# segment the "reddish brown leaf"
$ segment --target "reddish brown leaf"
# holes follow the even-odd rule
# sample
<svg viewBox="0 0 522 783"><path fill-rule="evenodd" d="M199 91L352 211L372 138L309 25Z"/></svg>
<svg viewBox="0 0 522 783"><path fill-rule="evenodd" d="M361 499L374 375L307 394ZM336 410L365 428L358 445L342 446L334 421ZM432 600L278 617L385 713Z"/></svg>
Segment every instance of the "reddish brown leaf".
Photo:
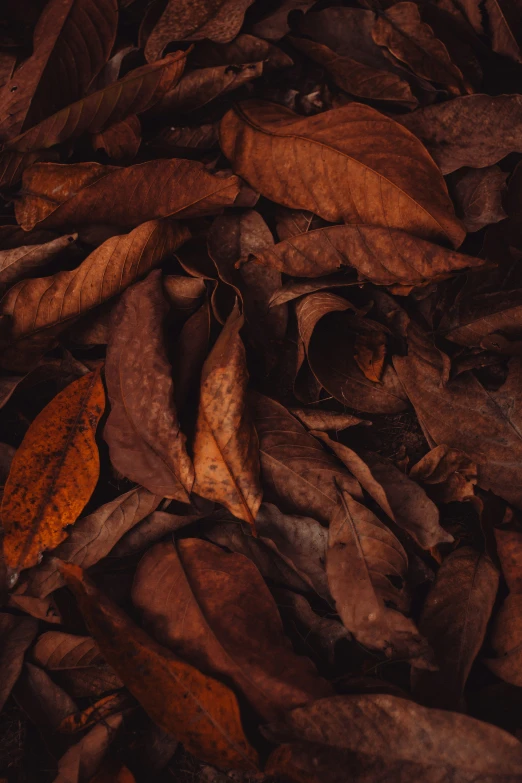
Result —
<svg viewBox="0 0 522 783"><path fill-rule="evenodd" d="M174 400L174 384L162 332L169 307L163 293L161 271L152 273L143 281L131 287L122 298L113 316L112 332L108 348L105 374L111 409L104 431L104 437L109 446L111 461L119 472L142 485L154 494L187 502L194 482L194 469L186 450L186 438L180 428Z"/></svg>
<svg viewBox="0 0 522 783"><path fill-rule="evenodd" d="M126 168L105 166L95 163L82 163L66 166L40 164L32 167L24 174L23 187L24 195L17 203L16 212L19 223L27 231L37 225L46 227L97 223L125 227L135 226L148 220L172 216L179 217L194 217L214 212L224 206L232 204L239 192L238 178L231 176L223 177L211 174L200 162L181 159L151 161ZM114 193L131 193L132 198L114 200ZM149 190L151 181L155 182L154 191ZM180 187L172 188L173 183L180 183Z"/></svg>
<svg viewBox="0 0 522 783"><path fill-rule="evenodd" d="M370 107L355 103L311 117L303 118L280 106L258 101L248 101L228 112L220 124L220 141L224 154L231 160L234 170L265 196L288 207L312 211L329 221L340 221L401 229L428 239L448 241L457 246L462 242L463 232L455 216L441 175L423 146L396 123Z"/></svg>
<svg viewBox="0 0 522 783"><path fill-rule="evenodd" d="M2 111L0 122L0 140L4 141L56 111L82 97L89 85L108 60L115 39L118 21L118 0L52 0L44 9L34 30L33 55L19 66L0 92Z"/></svg>
<svg viewBox="0 0 522 783"><path fill-rule="evenodd" d="M30 279L19 283L10 289L0 303L0 314L9 316L10 332L10 349L4 352L2 364L11 369L23 368L56 342L56 336L81 314L121 292L130 284L144 275L175 250L189 235L187 229L167 221L148 221L126 235L112 237L95 250L75 269L61 271L49 277Z"/></svg>
<svg viewBox="0 0 522 783"><path fill-rule="evenodd" d="M1 675L0 698L0 709L2 709L22 670L25 652L32 643L36 635L39 623L31 617L18 617L5 613L0 613L0 669Z"/></svg>
<svg viewBox="0 0 522 783"><path fill-rule="evenodd" d="M135 114L131 114L125 119L111 125L105 130L99 133L94 133L92 141L93 147L95 151L104 150L109 158L116 160L125 159L129 160L135 157L140 146L141 140L141 125L139 119Z"/></svg>
<svg viewBox="0 0 522 783"><path fill-rule="evenodd" d="M507 216L502 204L502 198L506 181L508 175L497 166L491 166L480 169L468 169L456 174L453 183L453 191L455 195L457 211L461 214L464 226L468 232L478 231L488 225L499 222Z"/></svg>
<svg viewBox="0 0 522 783"><path fill-rule="evenodd" d="M156 644L117 607L89 582L79 567L63 564L63 575L76 594L82 614L90 630L94 635L107 660L123 678L126 686L156 723L165 730L175 734L188 750L208 762L221 766L252 770L256 769L257 755L248 743L242 730L237 702L233 692L217 681L202 674L196 669L178 659L166 649Z"/></svg>
<svg viewBox="0 0 522 783"><path fill-rule="evenodd" d="M43 266L77 239L77 233L58 238L42 244L23 245L15 248L0 251L0 283L11 283L27 276L39 267Z"/></svg>
<svg viewBox="0 0 522 783"><path fill-rule="evenodd" d="M409 476L415 480L429 487L430 495L435 498L438 502L447 503L467 500L474 496L474 487L477 482L477 465L463 452L445 445L441 445L434 448L412 467Z"/></svg>
<svg viewBox="0 0 522 783"><path fill-rule="evenodd" d="M419 629L425 635L434 651L439 671L431 672L413 671L413 691L416 698L427 706L458 710L462 708L462 695L472 665L483 643L498 588L499 574L489 557L469 547L463 547L452 552L443 562L437 574L436 580L426 600L419 623Z"/></svg>
<svg viewBox="0 0 522 783"><path fill-rule="evenodd" d="M213 544L195 539L184 539L175 546L171 543L157 544L143 557L136 574L133 590L133 599L147 627L158 641L203 671L234 683L265 721L284 713L292 705L302 705L330 692L330 686L319 677L308 659L295 655L284 633L274 600L253 563L242 555L225 553Z"/></svg>
<svg viewBox="0 0 522 783"><path fill-rule="evenodd" d="M194 447L195 493L224 505L232 514L253 526L262 495L259 477L259 467L258 438L247 407L246 390L248 379L244 347L239 334L244 321L236 305L203 367L201 383L201 393Z"/></svg>

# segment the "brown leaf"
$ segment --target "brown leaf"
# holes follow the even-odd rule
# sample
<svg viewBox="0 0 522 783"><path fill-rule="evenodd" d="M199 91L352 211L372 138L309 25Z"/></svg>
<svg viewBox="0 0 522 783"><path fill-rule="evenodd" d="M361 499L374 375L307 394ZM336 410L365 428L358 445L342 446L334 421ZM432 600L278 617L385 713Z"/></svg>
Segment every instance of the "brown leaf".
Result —
<svg viewBox="0 0 522 783"><path fill-rule="evenodd" d="M453 182L457 210L462 216L463 224L468 232L475 232L490 224L499 222L507 216L502 204L502 197L508 175L497 166L491 166L481 169L468 169L457 173Z"/></svg>
<svg viewBox="0 0 522 783"><path fill-rule="evenodd" d="M503 730L466 716L440 710L432 710L389 694L337 695L292 711L281 724L269 727L269 736L279 741L296 743L282 746L274 751L266 767L268 774L284 774L295 781L340 783L345 780L347 765L354 783L374 783L379 780L389 783L404 783L415 780L431 783L451 779L460 783L474 783L481 780L497 783L514 783L522 772L522 750L517 739Z"/></svg>
<svg viewBox="0 0 522 783"><path fill-rule="evenodd" d="M286 303L309 293L313 293L317 291L349 287L360 286L360 281L354 278L353 273L344 271L337 274L331 274L315 278L292 280L282 285L280 289L276 290L270 300L269 305L271 307Z"/></svg>
<svg viewBox="0 0 522 783"><path fill-rule="evenodd" d="M176 381L175 394L175 400L178 410L183 410L190 397L191 392L195 393L199 386L203 366L208 353L211 325L211 314L209 305L206 301L184 324L179 336L175 351L174 368Z"/></svg>
<svg viewBox="0 0 522 783"><path fill-rule="evenodd" d="M197 425L194 446L195 493L225 506L233 515L254 527L254 522L262 497L259 475L258 438L247 407L246 390L248 379L244 347L239 334L244 321L236 305L206 361L203 367Z"/></svg>
<svg viewBox="0 0 522 783"><path fill-rule="evenodd" d="M236 37L240 30L246 9L252 4L253 0L178 0L170 0L159 18L145 44L145 56L149 62L157 60L168 43L172 41L208 39L222 43L227 43Z"/></svg>
<svg viewBox="0 0 522 783"><path fill-rule="evenodd" d="M100 646L106 659L123 679L128 689L154 721L182 741L186 749L205 761L221 766L255 770L258 756L248 743L242 730L237 702L233 692L217 681L202 674L196 669L178 659L166 649L158 645L86 579L80 567L63 564L63 574L76 595L84 620Z"/></svg>
<svg viewBox="0 0 522 783"><path fill-rule="evenodd" d="M338 484L357 497L361 497L360 485L337 460L326 452L322 447L286 409L277 402L253 391L250 397L256 428L259 436L260 456L265 500L274 503L285 513L312 516L324 525L328 524L337 504Z"/></svg>
<svg viewBox="0 0 522 783"><path fill-rule="evenodd" d="M90 730L78 743L70 747L58 762L58 774L52 783L84 783L90 780L97 771L107 753L109 748L114 741L117 733L122 724L123 718L121 713L110 716Z"/></svg>
<svg viewBox="0 0 522 783"><path fill-rule="evenodd" d="M96 163L82 163L69 165L41 164L33 166L25 173L23 181L23 195L16 205L17 220L26 231L37 225L48 227L102 223L126 228L138 225L148 220L172 216L178 217L195 217L214 212L220 208L233 203L239 191L238 179L233 176L222 177L211 174L200 162L180 159L150 161L126 168L100 165ZM131 193L133 198L115 200L114 194ZM154 191L149 190L151 181L155 182ZM179 187L173 188L173 183L179 183Z"/></svg>
<svg viewBox="0 0 522 783"><path fill-rule="evenodd" d="M382 650L388 657L409 659L412 665L421 668L432 668L430 649L412 621L402 613L408 611L409 603L404 587L408 564L406 553L400 543L389 529L368 509L356 501L346 492L342 492L339 504L330 522L326 567L330 590L343 623L360 643L372 649Z"/></svg>
<svg viewBox="0 0 522 783"><path fill-rule="evenodd" d="M521 63L522 57L519 44L520 38L520 26L522 19L520 9L517 3L512 0L485 0L484 8L486 12L489 31L491 36L492 50Z"/></svg>
<svg viewBox="0 0 522 783"><path fill-rule="evenodd" d="M119 293L136 280L143 276L167 257L189 236L187 229L167 221L148 221L126 235L112 237L95 250L75 269L61 271L49 277L30 279L19 283L11 288L0 303L0 312L10 317L10 346L1 359L3 366L13 369L24 368L32 359L37 358L56 343L56 336L81 314Z"/></svg>
<svg viewBox="0 0 522 783"><path fill-rule="evenodd" d="M231 161L235 171L268 198L293 209L307 209L332 222L361 223L404 230L428 239L450 242L456 246L462 242L463 232L455 216L441 175L423 146L396 123L370 107L355 103L311 117L300 117L280 106L259 101L247 101L228 112L220 124L220 141L224 153Z"/></svg>
<svg viewBox="0 0 522 783"><path fill-rule="evenodd" d="M40 668L30 663L26 663L17 683L13 694L18 705L21 706L32 722L45 731L55 732L62 720L76 711L77 706L73 699Z"/></svg>
<svg viewBox="0 0 522 783"><path fill-rule="evenodd" d="M506 381L497 392L487 391L470 372L463 373L445 386L448 358L430 342L429 338L418 329L409 326L409 356L394 358L394 365L401 381L415 409L420 422L432 445L445 445L465 452L478 466L478 485L484 489L490 489L517 507L522 507L522 494L520 490L520 466L522 459L522 440L520 435L521 387L520 375L522 368L519 359L512 359Z"/></svg>
<svg viewBox="0 0 522 783"><path fill-rule="evenodd" d="M161 271L151 272L145 280L132 286L123 296L113 317L112 332L108 346L105 374L111 409L104 431L104 437L109 446L111 462L120 473L143 486L154 494L188 502L194 479L194 469L186 450L186 438L180 428L174 401L174 387L171 368L162 331L169 308L163 293Z"/></svg>
<svg viewBox="0 0 522 783"><path fill-rule="evenodd" d="M34 270L46 264L57 254L66 248L77 239L77 233L55 239L43 244L24 245L14 248L0 251L0 284L11 283L29 275Z"/></svg>
<svg viewBox="0 0 522 783"><path fill-rule="evenodd" d="M124 691L119 691L107 696L103 697L93 704L80 711L76 710L71 714L68 715L62 720L57 728L58 731L68 734L76 733L104 721L110 716L116 713L131 709L136 705L130 696Z"/></svg>
<svg viewBox="0 0 522 783"><path fill-rule="evenodd" d="M511 593L522 593L522 531L517 527L513 528L495 527L494 532L498 556L500 561L504 578ZM509 508L506 514L507 520L513 515Z"/></svg>
<svg viewBox="0 0 522 783"><path fill-rule="evenodd" d="M413 2L398 2L377 17L373 30L373 39L379 46L386 46L395 57L406 64L417 75L444 86L454 95L467 91L460 70L453 63L444 43L436 37L431 27L423 22L418 6Z"/></svg>
<svg viewBox="0 0 522 783"><path fill-rule="evenodd" d="M350 414L341 413L325 410L306 408L293 408L289 411L296 417L310 430L323 431L327 432L332 430L337 432L359 424L370 426L372 422L360 419Z"/></svg>
<svg viewBox="0 0 522 783"><path fill-rule="evenodd" d="M384 363L386 355L387 345L387 341L386 334L380 324L372 324L370 320L366 320L361 323L361 330L357 333L354 344L354 359L357 364L368 380L379 383L384 369Z"/></svg>
<svg viewBox="0 0 522 783"><path fill-rule="evenodd" d="M418 627L433 648L439 671L423 672L412 670L414 698L429 706L460 711L462 707L462 695L472 665L482 645L497 593L499 574L489 557L469 547L463 547L450 553L443 562L424 605Z"/></svg>
<svg viewBox="0 0 522 783"><path fill-rule="evenodd" d="M88 374L73 382L55 397L32 422L15 456L4 491L0 513L4 533L3 542L3 556L15 582L20 571L36 564L42 551L54 548L67 537L66 527L75 522L93 492L99 476L99 458L95 438L96 427L105 407L105 394L99 371Z"/></svg>
<svg viewBox="0 0 522 783"><path fill-rule="evenodd" d="M93 135L92 143L95 151L104 150L109 158L116 160L125 159L129 160L135 157L141 144L141 125L139 119L134 113L122 120L111 125L103 131Z"/></svg>
<svg viewBox="0 0 522 783"><path fill-rule="evenodd" d="M152 114L161 117L171 112L177 112L188 113L204 106L225 94L232 91L263 75L263 63L254 61L232 67L228 64L193 70L185 74L178 84L172 89L168 91L154 107Z"/></svg>
<svg viewBox="0 0 522 783"><path fill-rule="evenodd" d="M287 21L289 13L294 10L301 10L305 12L314 3L310 0L282 0L276 9L272 10L262 19L254 24L251 31L256 35L271 40L279 40L285 36L290 29Z"/></svg>
<svg viewBox="0 0 522 783"><path fill-rule="evenodd" d="M518 687L522 686L522 594L512 593L507 596L494 621L491 637L491 644L497 657L484 659L484 662L493 673L502 680Z"/></svg>
<svg viewBox="0 0 522 783"><path fill-rule="evenodd" d="M418 104L418 100L411 91L409 84L394 73L373 68L345 55L339 55L323 44L302 38L288 37L293 46L307 55L313 60L325 68L336 85L345 91L359 98L384 101L402 104L414 109Z"/></svg>
<svg viewBox="0 0 522 783"><path fill-rule="evenodd" d="M71 531L67 539L60 544L53 553L53 557L45 558L42 563L32 568L25 576L24 585L28 594L43 598L65 584L59 571L57 559L86 568L90 567L109 554L120 539L159 505L161 498L150 493L141 487L137 487L105 504L91 514L78 520Z"/></svg>
<svg viewBox="0 0 522 783"><path fill-rule="evenodd" d="M256 529L261 540L275 551L288 562L301 577L310 584L317 593L327 601L331 601L326 574L326 555L328 536L327 530L314 519L308 517L284 514L274 505L270 503L262 503L256 519Z"/></svg>
<svg viewBox="0 0 522 783"><path fill-rule="evenodd" d="M0 92L2 111L0 118L0 140L4 141L81 97L107 61L115 40L118 21L118 0L105 0L95 2L87 0L53 0L43 10L34 31L32 55L17 68Z"/></svg>
<svg viewBox="0 0 522 783"><path fill-rule="evenodd" d="M3 149L25 153L36 150L45 149L85 133L98 133L134 114L142 113L155 104L181 77L185 65L186 53L176 52L155 63L132 71L122 79L63 108L8 142Z"/></svg>
<svg viewBox="0 0 522 783"><path fill-rule="evenodd" d="M176 319L180 318L184 320L199 308L206 293L206 288L204 280L200 278L191 278L179 275L168 275L163 278L163 289L173 308L172 316Z"/></svg>
<svg viewBox="0 0 522 783"><path fill-rule="evenodd" d="M477 482L477 465L463 452L445 445L441 445L434 448L412 467L409 475L412 479L428 486L431 494L439 503L462 502L474 496L474 487Z"/></svg>
<svg viewBox="0 0 522 783"><path fill-rule="evenodd" d="M38 621L29 617L19 617L6 613L0 613L0 669L1 675L0 698L0 711L4 705L22 670L26 650L32 643L36 635L38 627Z"/></svg>
<svg viewBox="0 0 522 783"><path fill-rule="evenodd" d="M492 96L479 94L460 97L420 109L397 120L414 134L423 142L444 175L464 166L475 168L482 168L494 164L510 153L522 151L522 137L519 132L522 125L522 96L517 94Z"/></svg>
<svg viewBox="0 0 522 783"><path fill-rule="evenodd" d="M189 660L202 671L235 684L265 721L281 715L292 705L301 705L331 692L329 685L319 677L310 661L295 654L285 636L275 603L259 572L250 560L239 554L227 554L213 544L195 539L184 539L175 546L169 542L157 545L147 552L137 569L133 590L133 601L139 610L146 626L158 641L171 649L184 660Z"/></svg>
<svg viewBox="0 0 522 783"><path fill-rule="evenodd" d="M151 138L149 142L152 147L164 150L167 155L175 154L179 148L183 148L203 150L209 150L218 145L218 132L217 125L213 124L205 124L197 127L176 127L176 126L164 128L157 134Z"/></svg>
<svg viewBox="0 0 522 783"><path fill-rule="evenodd" d="M398 283L405 285L421 285L459 270L484 264L482 260L446 249L401 231L363 225L341 225L317 229L295 236L255 253L258 262L272 267L286 274L302 277L318 277L336 271L341 267L352 266L362 280L368 280L379 285L392 285Z"/></svg>

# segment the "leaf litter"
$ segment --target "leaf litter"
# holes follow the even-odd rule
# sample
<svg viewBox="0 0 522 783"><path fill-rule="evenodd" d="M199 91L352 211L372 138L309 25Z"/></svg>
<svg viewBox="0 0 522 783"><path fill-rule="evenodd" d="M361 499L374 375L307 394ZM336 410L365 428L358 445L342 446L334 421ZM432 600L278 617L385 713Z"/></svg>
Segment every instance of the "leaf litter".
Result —
<svg viewBox="0 0 522 783"><path fill-rule="evenodd" d="M0 11L0 414L2 429L0 599L0 779L9 783L264 783L418 783L518 783L522 778L522 183L522 40L519 10L506 0L363 2L284 0L6 0Z"/></svg>

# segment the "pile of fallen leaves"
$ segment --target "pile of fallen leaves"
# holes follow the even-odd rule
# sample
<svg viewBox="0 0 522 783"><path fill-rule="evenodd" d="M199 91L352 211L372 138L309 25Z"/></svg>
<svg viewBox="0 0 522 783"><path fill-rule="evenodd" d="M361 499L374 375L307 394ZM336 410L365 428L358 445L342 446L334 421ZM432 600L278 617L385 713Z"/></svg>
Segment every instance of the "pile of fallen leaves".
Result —
<svg viewBox="0 0 522 783"><path fill-rule="evenodd" d="M11 783L147 783L157 781L289 780L298 783L518 783L522 776L522 287L522 14L515 0L449 0L345 3L336 0L5 0L0 9L0 403L1 441L0 778Z"/></svg>

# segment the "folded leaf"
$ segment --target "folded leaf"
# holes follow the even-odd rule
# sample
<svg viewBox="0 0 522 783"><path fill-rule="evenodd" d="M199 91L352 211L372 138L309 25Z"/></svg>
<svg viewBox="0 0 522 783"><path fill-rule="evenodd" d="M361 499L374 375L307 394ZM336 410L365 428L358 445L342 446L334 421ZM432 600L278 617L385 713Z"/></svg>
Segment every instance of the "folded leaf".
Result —
<svg viewBox="0 0 522 783"><path fill-rule="evenodd" d="M476 267L485 263L480 259L455 252L410 235L402 231L363 225L347 225L322 228L293 236L273 246L255 252L256 260L287 274L299 277L318 277L336 271L341 267L350 266L356 269L360 279L369 281L379 285L420 285L468 267Z"/></svg>
<svg viewBox="0 0 522 783"><path fill-rule="evenodd" d="M180 427L175 405L172 372L163 336L163 329L169 306L163 292L161 271L154 271L143 281L132 286L123 296L113 316L111 336L108 347L105 374L111 409L104 431L104 437L109 446L111 462L120 473L143 486L155 495L188 502L194 479L194 469L186 450L186 438Z"/></svg>
<svg viewBox="0 0 522 783"><path fill-rule="evenodd" d="M235 171L268 198L293 209L307 209L332 222L360 223L403 230L427 239L459 245L465 235L455 215L440 173L422 144L392 120L370 107L355 103L310 117L300 117L282 106L259 101L247 101L228 112L220 124L220 142Z"/></svg>
<svg viewBox="0 0 522 783"><path fill-rule="evenodd" d="M40 245L27 245L0 251L0 283L11 283L24 277L37 268L44 265L60 252L69 246L77 238L77 234L63 236Z"/></svg>
<svg viewBox="0 0 522 783"><path fill-rule="evenodd" d="M254 521L261 502L262 494L259 476L259 451L258 438L247 407L246 392L248 377L244 347L239 333L244 321L236 305L203 366L201 382L201 391L194 447L195 493L225 506L233 515L254 527Z"/></svg>
<svg viewBox="0 0 522 783"><path fill-rule="evenodd" d="M138 225L148 220L169 217L195 217L211 213L233 203L239 192L239 182L235 176L215 176L199 162L182 159L149 161L126 168L100 165L96 163L83 163L68 165L34 165L25 173L23 181L23 195L16 207L17 220L25 230L30 230L38 224L42 227L73 226L97 223L126 228ZM118 198L119 193L132 194L132 198ZM151 191L151 182L156 184Z"/></svg>
<svg viewBox="0 0 522 783"><path fill-rule="evenodd" d="M13 580L17 578L19 571L36 564L42 551L55 547L67 537L66 527L75 522L93 492L99 476L99 459L95 436L96 428L105 406L105 394L99 371L83 376L68 386L53 399L32 422L14 458L9 476L5 486L0 513L1 524L4 532L3 551L5 561L12 574Z"/></svg>
<svg viewBox="0 0 522 783"><path fill-rule="evenodd" d="M255 565L243 555L225 552L214 544L196 539L184 539L175 546L170 542L158 544L147 552L141 561L135 576L132 596L146 627L158 641L201 670L235 685L265 721L284 713L293 705L302 705L331 692L329 684L318 676L310 660L295 654L285 636L275 602Z"/></svg>
<svg viewBox="0 0 522 783"><path fill-rule="evenodd" d="M228 687L202 674L192 666L179 660L165 648L157 644L87 580L80 567L63 564L63 575L75 593L84 619L108 662L122 678L126 686L153 720L164 730L174 734L184 745L186 749L208 763L220 766L256 771L257 755L248 743L243 733L236 697Z"/></svg>
<svg viewBox="0 0 522 783"><path fill-rule="evenodd" d="M1 358L3 365L12 369L25 365L33 355L39 356L56 341L56 336L80 315L119 293L169 256L189 235L187 229L167 221L148 221L127 234L110 238L88 256L76 269L61 271L49 277L29 279L13 286L0 302L0 314L9 316L10 346Z"/></svg>

